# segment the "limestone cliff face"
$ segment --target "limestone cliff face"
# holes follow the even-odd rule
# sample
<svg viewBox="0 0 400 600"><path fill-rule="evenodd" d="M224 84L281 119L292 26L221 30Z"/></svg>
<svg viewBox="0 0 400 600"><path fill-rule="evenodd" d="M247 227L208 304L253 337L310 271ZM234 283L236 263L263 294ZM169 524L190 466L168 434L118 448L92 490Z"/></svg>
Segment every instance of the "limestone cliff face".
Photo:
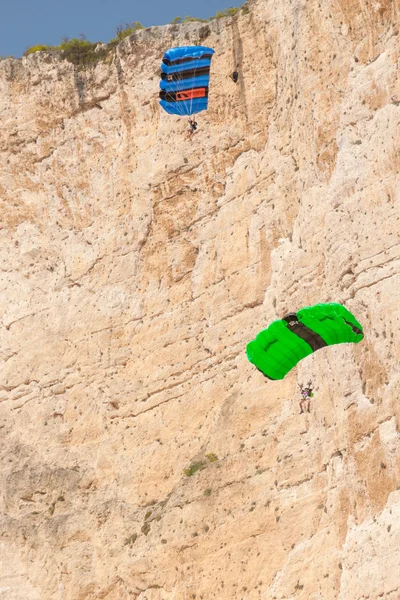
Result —
<svg viewBox="0 0 400 600"><path fill-rule="evenodd" d="M108 60L84 71L48 53L0 62L0 258L1 262L0 395L0 600L119 600L254 599L344 600L400 598L400 415L400 72L399 0L252 0L249 13L209 23L146 29L125 40ZM310 303L341 301L357 316L366 331L363 343L321 350L301 363L281 382L268 382L247 362L244 345L272 320ZM189 141L184 134L186 122L163 113L158 106L158 74L161 55L168 46L199 43L214 47L209 110L199 116L199 131ZM313 376L319 388L310 414L298 415L297 383ZM196 462L203 467L190 477L182 471ZM236 86L228 76L236 67L240 75Z"/></svg>

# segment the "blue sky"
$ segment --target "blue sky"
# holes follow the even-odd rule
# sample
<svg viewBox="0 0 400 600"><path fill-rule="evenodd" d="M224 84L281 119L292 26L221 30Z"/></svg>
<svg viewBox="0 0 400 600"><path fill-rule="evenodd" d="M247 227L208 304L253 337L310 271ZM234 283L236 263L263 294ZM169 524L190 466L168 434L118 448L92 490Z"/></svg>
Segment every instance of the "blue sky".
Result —
<svg viewBox="0 0 400 600"><path fill-rule="evenodd" d="M192 0L25 0L0 0L1 11L0 26L0 56L13 55L18 58L30 46L40 43L51 45L58 45L62 37L78 37L82 32L91 41L109 41L115 34L116 27L135 20L139 21L145 26L167 24L176 16L196 16L204 18L214 15L217 11L232 6L240 6L244 0L204 0L200 2Z"/></svg>

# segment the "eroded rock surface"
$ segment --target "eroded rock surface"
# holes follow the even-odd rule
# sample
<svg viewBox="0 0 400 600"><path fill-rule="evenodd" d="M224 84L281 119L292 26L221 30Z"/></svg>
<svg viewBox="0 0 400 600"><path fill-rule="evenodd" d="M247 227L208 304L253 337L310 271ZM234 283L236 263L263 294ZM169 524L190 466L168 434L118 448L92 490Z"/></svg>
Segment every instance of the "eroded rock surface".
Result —
<svg viewBox="0 0 400 600"><path fill-rule="evenodd" d="M398 1L252 0L249 13L211 23L144 29L121 43L113 57L84 71L59 57L42 53L0 63L0 278L0 448L1 452L0 541L0 600L174 600L198 599L355 600L400 597L400 453L399 449L400 327L400 42ZM245 344L270 321L305 305L328 301L343 302L363 324L366 336L360 345L327 348L306 359L282 382L268 382L246 361ZM214 47L209 110L199 116L199 131L189 141L184 134L186 123L158 109L159 60L167 47L199 42ZM310 414L298 415L297 383L312 376L319 387ZM236 86L228 76L235 68L240 72ZM196 463L199 468L191 477L183 470Z"/></svg>

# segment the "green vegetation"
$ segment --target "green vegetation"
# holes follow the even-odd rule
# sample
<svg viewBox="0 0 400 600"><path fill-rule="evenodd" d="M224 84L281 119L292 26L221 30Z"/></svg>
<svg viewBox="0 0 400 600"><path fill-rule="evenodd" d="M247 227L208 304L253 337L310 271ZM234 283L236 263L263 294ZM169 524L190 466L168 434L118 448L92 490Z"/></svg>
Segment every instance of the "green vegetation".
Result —
<svg viewBox="0 0 400 600"><path fill-rule="evenodd" d="M214 462L218 460L218 456L214 453L208 453L206 456L209 462Z"/></svg>
<svg viewBox="0 0 400 600"><path fill-rule="evenodd" d="M138 21L133 21L117 27L115 37L110 40L108 44L86 40L85 36L81 35L79 38L63 39L60 45L53 45L37 44L30 47L23 53L25 57L37 52L62 52L62 57L79 67L89 66L97 63L105 59L117 44L133 33L145 27ZM205 19L190 16L180 17L175 17L171 23L178 24L192 22L197 22L206 23L221 18L234 16L240 11L244 14L248 14L249 9L246 1L241 7L231 7L217 12L215 16ZM4 56L0 56L0 61L12 57Z"/></svg>
<svg viewBox="0 0 400 600"><path fill-rule="evenodd" d="M60 51L63 53L63 57L70 62L78 66L85 66L99 62L102 59L108 54L108 47L102 48L98 47L98 43L91 42L85 39L83 35L79 38L63 39L59 46L50 46L39 44L28 48L23 55L27 56L34 53L45 51L49 52Z"/></svg>
<svg viewBox="0 0 400 600"><path fill-rule="evenodd" d="M179 17L175 17L171 22L171 24L181 24L191 22L204 22L204 23L209 21L209 19L203 19L196 17L188 16L183 17L185 18Z"/></svg>
<svg viewBox="0 0 400 600"><path fill-rule="evenodd" d="M187 16L180 22L184 23L193 22L202 22L204 23L208 22L209 19L202 19L197 17Z"/></svg>
<svg viewBox="0 0 400 600"><path fill-rule="evenodd" d="M188 468L184 469L184 473L189 477L193 476L196 472L205 468L207 464L203 461L197 461L199 462L192 463Z"/></svg>
<svg viewBox="0 0 400 600"><path fill-rule="evenodd" d="M241 7L231 7L226 9L225 9L222 11L217 12L214 18L218 19L220 18L229 17L233 16L238 13Z"/></svg>
<svg viewBox="0 0 400 600"><path fill-rule="evenodd" d="M45 45L41 44L37 44L39 45L32 46L25 51L24 55L26 56L34 53L40 51L49 51L53 48L50 46Z"/></svg>
<svg viewBox="0 0 400 600"><path fill-rule="evenodd" d="M185 468L183 472L189 477L193 476L197 471L205 469L207 465L206 461L203 460L192 463L189 467ZM207 453L206 457L209 463L213 462L218 461L218 456L214 453ZM209 495L206 492L205 493L205 495ZM211 489L210 492L211 494Z"/></svg>
<svg viewBox="0 0 400 600"><path fill-rule="evenodd" d="M25 51L24 56L27 56L37 52L62 52L63 58L80 67L88 66L99 62L105 58L118 43L136 31L144 28L142 24L136 20L131 23L124 26L119 26L116 31L116 36L107 44L103 44L99 42L92 42L87 40L83 34L78 38L74 38L70 39L66 38L62 40L61 44L57 46L38 44L30 47Z"/></svg>
<svg viewBox="0 0 400 600"><path fill-rule="evenodd" d="M204 496L209 497L211 495L212 491L212 489L211 488L207 488L204 492Z"/></svg>
<svg viewBox="0 0 400 600"><path fill-rule="evenodd" d="M133 21L130 24L126 23L125 26L118 26L116 32L115 38L111 39L109 43L112 44L116 44L118 43L136 31L145 28L139 21Z"/></svg>
<svg viewBox="0 0 400 600"><path fill-rule="evenodd" d="M183 18L178 16L174 18L171 22L173 24L179 24L191 22L199 22L206 23L218 19L226 17L231 17L236 15L240 11L242 11L242 14L248 14L249 10L247 2L239 7L231 7L217 12L215 16L204 19L197 17L187 16Z"/></svg>
<svg viewBox="0 0 400 600"><path fill-rule="evenodd" d="M70 40L64 39L57 49L63 51L66 59L76 65L89 65L98 62L100 58L103 58L107 52L106 50L100 51L97 50L97 44L84 39L74 38Z"/></svg>

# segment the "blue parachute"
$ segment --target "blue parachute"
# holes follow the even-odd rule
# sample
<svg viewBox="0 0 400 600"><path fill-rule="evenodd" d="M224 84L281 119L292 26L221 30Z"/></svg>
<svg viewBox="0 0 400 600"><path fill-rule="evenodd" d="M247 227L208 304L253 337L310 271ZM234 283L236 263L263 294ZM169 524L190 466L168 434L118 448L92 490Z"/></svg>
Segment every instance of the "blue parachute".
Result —
<svg viewBox="0 0 400 600"><path fill-rule="evenodd" d="M202 46L185 46L168 49L165 53L161 64L160 99L160 104L167 113L181 116L190 115L208 109L208 95L211 61L214 49Z"/></svg>

